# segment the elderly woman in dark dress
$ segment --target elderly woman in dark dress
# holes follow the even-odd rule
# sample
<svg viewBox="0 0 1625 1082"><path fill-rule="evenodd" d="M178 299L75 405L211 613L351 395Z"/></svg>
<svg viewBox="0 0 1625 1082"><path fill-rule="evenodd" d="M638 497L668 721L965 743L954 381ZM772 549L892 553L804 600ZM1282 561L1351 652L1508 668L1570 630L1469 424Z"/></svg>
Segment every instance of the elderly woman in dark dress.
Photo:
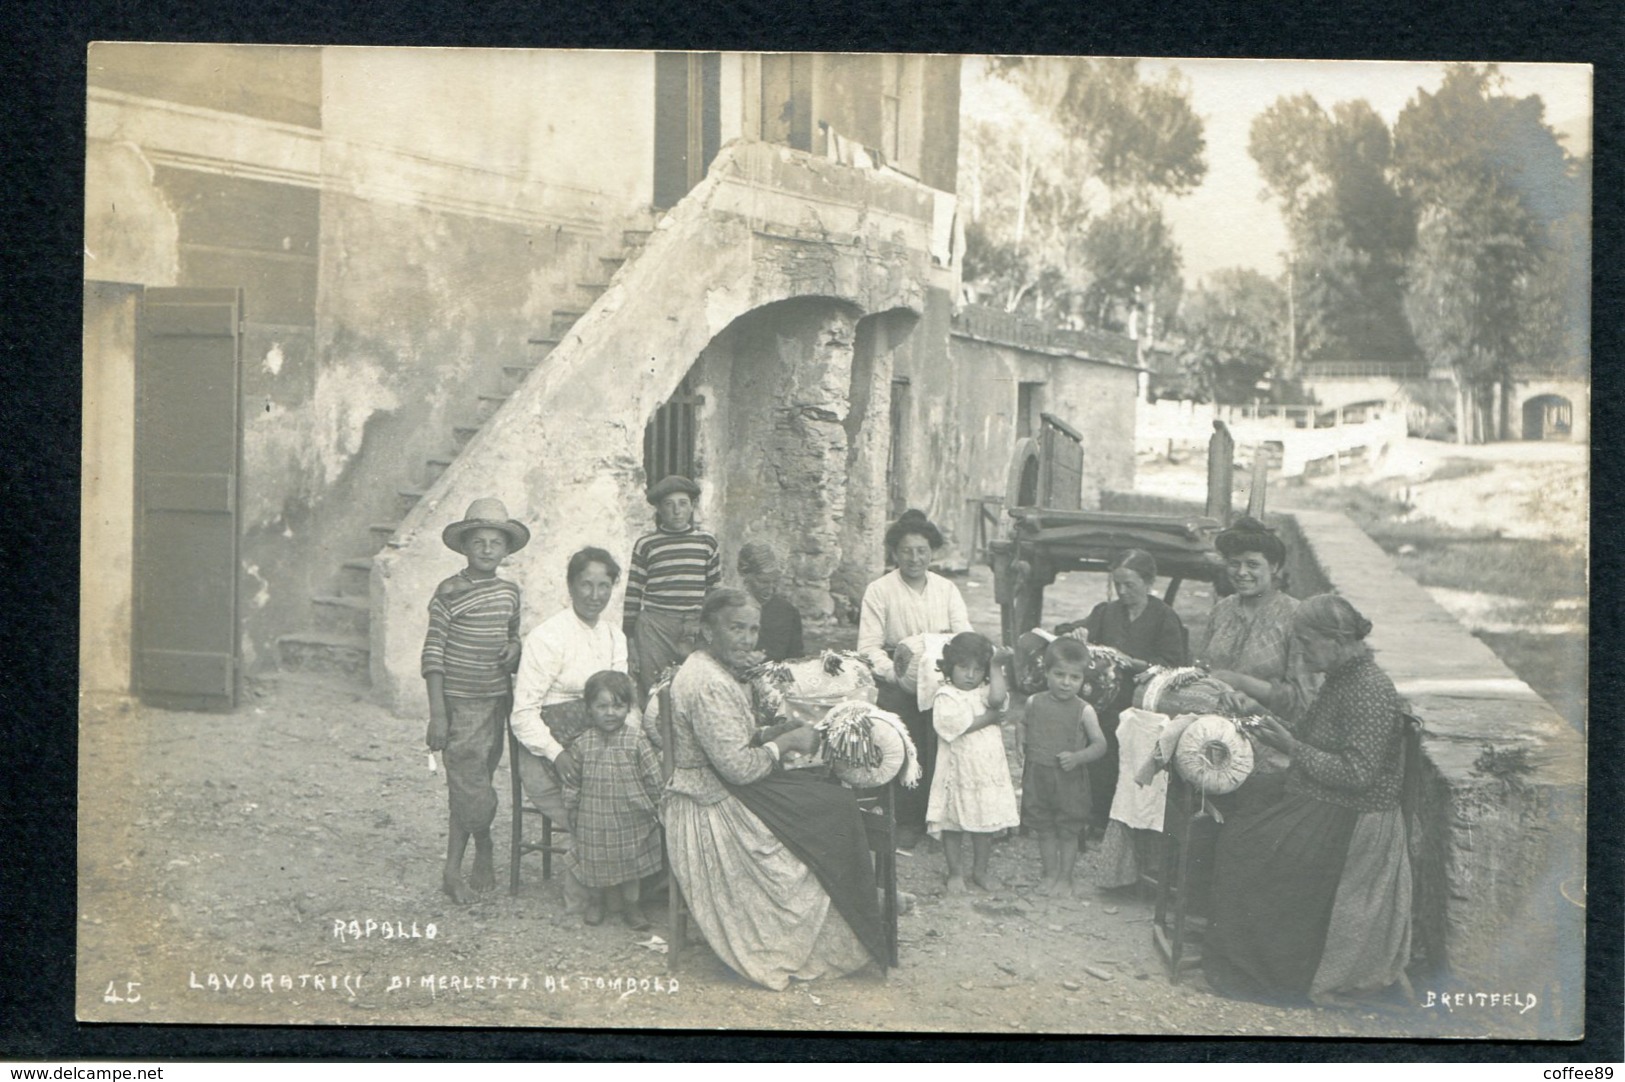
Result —
<svg viewBox="0 0 1625 1082"><path fill-rule="evenodd" d="M751 743L757 731L750 689L743 673L757 661L758 611L748 596L733 589L714 590L701 609L700 636L704 644L687 658L671 683L674 770L661 805L671 870L701 931L720 960L752 981L780 991L792 980L850 973L886 955L873 867L861 812L852 791L801 771L781 772L781 756L814 751L818 736L809 726L799 726L759 745Z"/></svg>
<svg viewBox="0 0 1625 1082"><path fill-rule="evenodd" d="M1150 592L1158 573L1154 556L1140 549L1128 549L1112 562L1109 573L1116 599L1098 604L1079 625L1090 643L1113 648L1136 660L1141 671L1150 665L1173 667L1186 664L1185 629L1173 609ZM1134 684L1124 678L1115 701L1099 710L1099 722L1110 747L1105 757L1089 764L1092 805L1091 823L1098 829L1105 828L1120 774L1117 733L1121 711L1132 705Z"/></svg>
<svg viewBox="0 0 1625 1082"><path fill-rule="evenodd" d="M1204 966L1209 982L1222 994L1251 999L1313 1001L1327 1006L1404 983L1410 943L1411 881L1404 824L1399 805L1403 769L1405 708L1391 681L1376 665L1363 641L1372 626L1347 600L1325 593L1302 602L1293 617L1292 632L1311 670L1327 674L1324 684L1295 733L1274 719L1264 721L1262 738L1292 757L1283 798L1269 805L1244 807L1220 835Z"/></svg>

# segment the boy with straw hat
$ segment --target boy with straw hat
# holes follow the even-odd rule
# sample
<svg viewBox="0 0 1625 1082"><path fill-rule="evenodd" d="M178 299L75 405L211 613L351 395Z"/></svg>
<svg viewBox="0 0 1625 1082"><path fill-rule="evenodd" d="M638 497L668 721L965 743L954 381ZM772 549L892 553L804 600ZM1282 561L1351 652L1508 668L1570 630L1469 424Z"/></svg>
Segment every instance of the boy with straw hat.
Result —
<svg viewBox="0 0 1625 1082"><path fill-rule="evenodd" d="M497 576L497 568L506 556L524 547L531 537L526 526L510 518L500 499L482 498L471 503L463 520L449 524L442 533L444 544L467 558L466 568L439 584L429 604L429 623L420 666L427 685L430 713L426 741L431 751L443 751L449 798L450 826L441 887L457 904L466 904L495 887L491 826L498 806L492 776L503 751L504 729L511 702L510 676L519 658L520 589L515 583ZM472 872L466 881L461 874L462 859L471 836L476 849Z"/></svg>

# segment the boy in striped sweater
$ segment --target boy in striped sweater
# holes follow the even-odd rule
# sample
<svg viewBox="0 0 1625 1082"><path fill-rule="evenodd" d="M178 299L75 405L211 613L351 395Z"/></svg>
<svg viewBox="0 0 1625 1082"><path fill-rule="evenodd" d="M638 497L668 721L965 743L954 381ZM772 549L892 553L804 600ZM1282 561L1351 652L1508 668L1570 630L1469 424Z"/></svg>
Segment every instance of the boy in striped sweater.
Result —
<svg viewBox="0 0 1625 1082"><path fill-rule="evenodd" d="M693 526L693 515L700 487L688 477L672 474L648 489L647 501L656 508L656 530L639 538L633 547L625 596L624 629L628 640L631 666L638 682L640 701L647 701L650 688L668 666L681 662L694 647L698 635L699 613L708 592L721 584L721 567L718 542L714 536Z"/></svg>
<svg viewBox="0 0 1625 1082"><path fill-rule="evenodd" d="M448 525L443 532L444 544L467 557L466 569L440 583L429 605L429 623L420 666L427 685L430 713L426 739L430 751L442 751L448 787L450 828L442 880L442 889L459 905L495 888L491 829L498 802L491 778L503 751L504 731L511 704L511 675L519 659L520 588L495 573L503 558L528 544L529 529L511 518L501 501L486 497L472 502L463 520ZM471 875L465 881L460 868L470 837L476 849Z"/></svg>

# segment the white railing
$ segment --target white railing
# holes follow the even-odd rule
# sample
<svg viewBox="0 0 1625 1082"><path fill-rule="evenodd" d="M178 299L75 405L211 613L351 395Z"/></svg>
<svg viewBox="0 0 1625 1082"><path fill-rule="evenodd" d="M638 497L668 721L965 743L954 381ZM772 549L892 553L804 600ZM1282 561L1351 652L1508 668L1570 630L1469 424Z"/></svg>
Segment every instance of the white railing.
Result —
<svg viewBox="0 0 1625 1082"><path fill-rule="evenodd" d="M1239 446L1260 448L1279 455L1282 476L1299 476L1311 463L1326 459L1338 470L1346 457L1363 456L1367 462L1378 460L1390 446L1406 437L1405 410L1390 403L1364 403L1333 409L1308 406L1251 405L1247 406L1219 406L1161 400L1155 403L1139 403L1136 428L1136 449L1143 453L1165 453L1176 448L1193 449L1205 447L1215 421L1225 422Z"/></svg>

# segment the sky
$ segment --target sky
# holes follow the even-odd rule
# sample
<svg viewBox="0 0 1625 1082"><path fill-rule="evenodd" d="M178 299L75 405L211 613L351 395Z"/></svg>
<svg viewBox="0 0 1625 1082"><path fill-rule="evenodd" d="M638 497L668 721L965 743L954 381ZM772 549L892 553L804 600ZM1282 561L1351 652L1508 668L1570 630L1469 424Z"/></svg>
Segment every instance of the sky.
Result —
<svg viewBox="0 0 1625 1082"><path fill-rule="evenodd" d="M1445 63L1196 59L1142 59L1141 72L1148 78L1158 78L1175 67L1188 79L1194 109L1203 120L1209 171L1202 185L1189 196L1169 200L1164 209L1181 249L1187 290L1216 269L1235 266L1248 267L1273 275L1282 271L1287 240L1284 224L1273 205L1258 198L1264 184L1247 150L1251 121L1280 97L1308 92L1328 111L1336 102L1364 98L1390 126L1418 89L1433 92L1442 84ZM1562 134L1570 152L1582 153L1589 149L1591 105L1591 68L1581 64L1502 64L1507 93L1520 97L1538 94L1546 104L1545 120Z"/></svg>

